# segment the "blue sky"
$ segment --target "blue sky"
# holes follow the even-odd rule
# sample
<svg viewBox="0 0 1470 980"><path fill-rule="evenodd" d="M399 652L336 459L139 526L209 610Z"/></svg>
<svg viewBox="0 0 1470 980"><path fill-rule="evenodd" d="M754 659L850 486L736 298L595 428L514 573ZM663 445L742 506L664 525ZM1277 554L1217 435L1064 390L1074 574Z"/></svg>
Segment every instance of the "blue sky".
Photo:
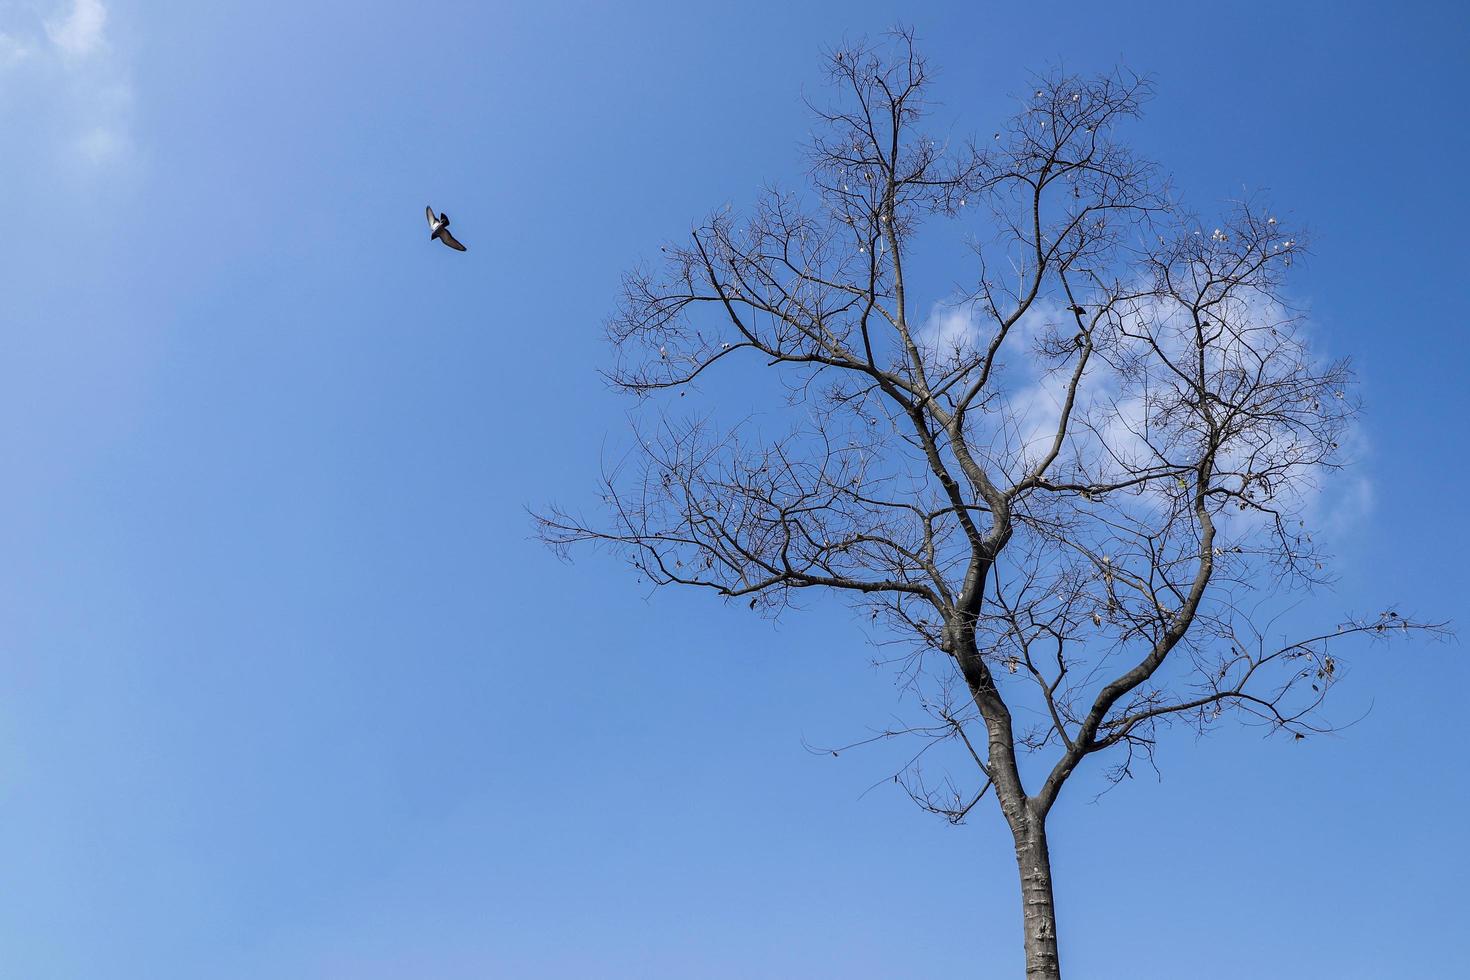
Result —
<svg viewBox="0 0 1470 980"><path fill-rule="evenodd" d="M596 376L619 273L718 204L744 205L767 179L795 182L822 47L891 24L899 4L598 4L0 1L0 459L0 976L21 978L772 977L1016 976L1019 920L1007 833L993 812L951 829L882 787L887 749L817 757L802 745L858 738L896 707L894 683L843 608L823 603L774 624L701 595L649 594L610 557L588 553L566 566L532 540L527 506L591 501L600 459L626 439L628 405ZM1159 93L1133 134L1200 211L1256 187L1312 227L1313 258L1293 286L1325 353L1354 356L1368 410L1358 462L1331 521L1341 581L1309 602L1323 620L1387 604L1466 623L1464 487L1466 195L1467 14L1462 4L941 4L905 10L939 72L936 129L989 133L1037 69L1105 70L1119 63L1155 75ZM1365 719L1339 736L1293 745L1248 731L1165 742L1160 770L1093 802L1084 786L1065 794L1051 822L1065 965L1083 978L1452 976L1470 971L1463 943L1467 779L1460 721L1469 672L1459 643L1355 650L1335 716ZM461 256L426 242L425 203L447 210L470 251Z"/></svg>

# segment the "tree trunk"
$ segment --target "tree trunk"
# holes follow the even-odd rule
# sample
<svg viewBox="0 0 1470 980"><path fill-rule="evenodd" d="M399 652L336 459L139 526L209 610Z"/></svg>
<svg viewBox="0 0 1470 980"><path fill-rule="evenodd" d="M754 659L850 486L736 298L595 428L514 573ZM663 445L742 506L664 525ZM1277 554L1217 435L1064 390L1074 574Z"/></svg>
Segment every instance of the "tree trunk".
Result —
<svg viewBox="0 0 1470 980"><path fill-rule="evenodd" d="M1020 876L1027 980L1061 980L1052 879L1044 817L1029 814L1026 819L1013 828L1018 866Z"/></svg>

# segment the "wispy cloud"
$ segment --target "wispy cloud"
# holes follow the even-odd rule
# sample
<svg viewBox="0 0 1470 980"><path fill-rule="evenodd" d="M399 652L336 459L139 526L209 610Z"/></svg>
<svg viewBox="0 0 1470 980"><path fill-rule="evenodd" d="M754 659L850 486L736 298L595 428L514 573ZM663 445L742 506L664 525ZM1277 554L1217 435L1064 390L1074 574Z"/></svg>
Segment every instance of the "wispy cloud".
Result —
<svg viewBox="0 0 1470 980"><path fill-rule="evenodd" d="M994 381L1009 392L1004 419L1005 438L1027 458L1033 450L1051 442L1060 419L1067 381L1065 374L1043 370L1034 356L1036 344L1070 318L1058 303L1041 297L1009 329L1004 349L1010 353L998 367ZM940 370L989 343L998 327L994 319L984 314L976 301L968 300L956 303L937 302L916 338L929 363Z"/></svg>
<svg viewBox="0 0 1470 980"><path fill-rule="evenodd" d="M983 428L976 433L993 441L996 463L1006 460L1026 469L1052 447L1061 418L1072 365L1039 355L1041 345L1054 345L1073 328L1071 314L1057 303L1041 297L1010 330L1005 346L1011 352L992 377L996 389L1008 392L1003 404L971 421ZM1146 439L1148 402L1105 362L1097 361L1079 391L1073 419L1083 421L1070 427L1070 458L1090 459L1103 468L1150 465L1158 460ZM1372 515L1375 487L1365 462L1370 455L1365 433L1356 420L1349 418L1338 437L1348 470L1302 473L1300 480L1284 491L1281 503L1296 511L1329 540L1343 540ZM915 336L927 360L939 374L988 344L997 325L974 301L938 302ZM1302 355L1319 364L1321 355L1310 352L1315 332L1310 321L1265 298L1254 297L1236 311L1244 322L1264 325L1292 323L1293 334L1304 346ZM1141 301L1132 315L1144 321L1167 325L1179 312L1161 304ZM1220 515L1220 523L1244 535L1262 520L1256 512L1238 513L1232 510ZM1227 344L1217 352L1223 364L1239 353ZM1168 503L1162 495L1157 502L1161 507ZM1223 460L1232 466L1244 460Z"/></svg>
<svg viewBox="0 0 1470 980"><path fill-rule="evenodd" d="M29 57L32 52L32 47L20 38L4 31L0 31L0 71L17 66Z"/></svg>
<svg viewBox="0 0 1470 980"><path fill-rule="evenodd" d="M105 43L104 31L107 19L107 10L101 0L72 0L71 8L45 21L45 31L49 39L63 55L72 58L87 58L101 50Z"/></svg>
<svg viewBox="0 0 1470 980"><path fill-rule="evenodd" d="M0 4L0 86L20 94L9 100L0 100L0 119L36 134L29 147L38 153L60 155L61 161L92 170L122 161L132 149L131 124L132 92L129 67L109 38L109 11L105 0L48 0L30 5Z"/></svg>
<svg viewBox="0 0 1470 980"><path fill-rule="evenodd" d="M76 145L88 160L95 164L100 164L117 155L123 149L122 138L118 132L103 125L98 125L84 132L78 139Z"/></svg>
<svg viewBox="0 0 1470 980"><path fill-rule="evenodd" d="M956 354L974 350L981 340L973 303L936 303L929 317L918 332L917 342L938 363Z"/></svg>

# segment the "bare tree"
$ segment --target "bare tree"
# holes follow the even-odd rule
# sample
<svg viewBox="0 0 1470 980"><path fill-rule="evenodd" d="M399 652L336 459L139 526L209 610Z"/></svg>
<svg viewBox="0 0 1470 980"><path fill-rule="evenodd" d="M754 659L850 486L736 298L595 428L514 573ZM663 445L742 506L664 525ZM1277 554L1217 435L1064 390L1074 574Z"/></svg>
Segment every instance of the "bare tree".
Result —
<svg viewBox="0 0 1470 980"><path fill-rule="evenodd" d="M1317 709L1340 674L1339 641L1441 628L1388 612L1349 619L1292 643L1267 640L1282 599L1325 580L1324 561L1307 527L1321 479L1335 472L1357 407L1346 362L1322 362L1309 351L1280 286L1304 242L1257 201L1239 202L1208 226L1177 204L1158 171L1116 138L1150 93L1147 80L1122 72L1099 77L1043 76L994 138L955 146L919 133L930 75L908 32L840 48L825 59L837 96L810 145L810 193L767 191L744 222L722 209L667 253L662 269L632 272L608 331L618 357L610 379L654 408L654 421L602 489L611 516L591 521L558 509L538 517L542 537L560 549L583 541L611 544L654 583L697 587L777 613L806 588L844 593L895 644L927 720L902 732L953 746L973 765L974 779L928 780L918 758L894 778L924 807L958 823L991 790L1012 832L1020 876L1027 977L1060 977L1046 819L1064 784L1092 756L1106 756L1115 781L1149 758L1161 729L1175 722L1203 732L1228 717L1261 723L1299 740L1327 727ZM908 263L922 222L945 217L988 229L973 245L976 279L939 322L915 318ZM770 391L786 425L677 418L666 397L719 371L745 369L751 392Z"/></svg>

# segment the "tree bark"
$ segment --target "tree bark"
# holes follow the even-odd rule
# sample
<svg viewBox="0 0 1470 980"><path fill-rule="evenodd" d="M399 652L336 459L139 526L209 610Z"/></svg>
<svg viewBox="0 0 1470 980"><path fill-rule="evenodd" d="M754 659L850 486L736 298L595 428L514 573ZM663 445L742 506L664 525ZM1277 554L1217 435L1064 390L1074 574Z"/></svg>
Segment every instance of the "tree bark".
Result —
<svg viewBox="0 0 1470 980"><path fill-rule="evenodd" d="M1052 879L1044 817L1032 813L1013 827L1021 890L1027 980L1061 980Z"/></svg>

